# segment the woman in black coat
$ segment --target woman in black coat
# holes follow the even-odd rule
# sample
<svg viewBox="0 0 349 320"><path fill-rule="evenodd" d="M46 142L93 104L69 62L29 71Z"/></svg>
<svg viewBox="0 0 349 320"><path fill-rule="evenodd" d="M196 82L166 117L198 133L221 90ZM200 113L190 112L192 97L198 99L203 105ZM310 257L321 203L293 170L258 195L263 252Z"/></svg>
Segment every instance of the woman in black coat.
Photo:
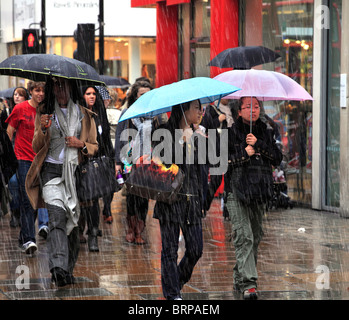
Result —
<svg viewBox="0 0 349 320"><path fill-rule="evenodd" d="M10 200L9 197L9 191L7 185L10 179L15 173L17 169L18 165L17 159L14 152L12 145L7 133L0 124L0 209L0 216L7 213L8 209L7 205Z"/></svg>
<svg viewBox="0 0 349 320"><path fill-rule="evenodd" d="M88 86L83 88L82 93L84 98L81 104L97 114L94 118L97 129L97 139L99 147L98 150L97 157L106 156L111 160L110 165L110 170L115 171L114 156L114 151L110 136L110 127L103 101L96 87L94 86ZM99 211L100 211L98 199L94 199L92 206L86 207L82 207L81 221L79 221L80 237L83 243L82 233L85 226L84 217L86 218L88 227L88 241L89 251L94 252L99 252L97 237L99 234ZM103 197L104 205L103 214L107 222L112 222L111 213L111 204L114 194L114 192Z"/></svg>
<svg viewBox="0 0 349 320"><path fill-rule="evenodd" d="M182 187L179 192L177 201L171 204L157 201L154 208L154 218L159 219L162 243L161 262L161 278L164 297L169 300L181 300L181 295L180 291L185 283L189 281L195 266L202 254L203 247L202 226L203 209L202 178L201 165L198 165L198 139L207 139L202 135L194 133L194 125L200 122L203 112L202 108L198 100L190 102L173 107L170 120L160 128L169 130L173 140L168 143L165 141L166 145L172 145L172 152L171 163L164 163L169 165L176 163L175 156L179 154L177 151L182 149L184 158L177 162L178 167L183 171L185 178ZM180 229L181 229L184 237L186 250L182 259L178 265L177 264ZM194 153L193 162L187 164L191 152ZM184 134L178 138L178 132ZM182 132L177 130L182 128Z"/></svg>
<svg viewBox="0 0 349 320"><path fill-rule="evenodd" d="M274 140L275 130L260 120L261 103L255 98L249 97L242 97L239 102L239 117L229 130L229 142L228 146L230 166L225 176L227 196L227 207L233 227L236 262L233 275L234 281L234 288L243 294L244 299L258 299L257 284L258 277L257 266L258 247L263 236L263 218L266 204L273 194L272 166L280 166L282 155Z"/></svg>

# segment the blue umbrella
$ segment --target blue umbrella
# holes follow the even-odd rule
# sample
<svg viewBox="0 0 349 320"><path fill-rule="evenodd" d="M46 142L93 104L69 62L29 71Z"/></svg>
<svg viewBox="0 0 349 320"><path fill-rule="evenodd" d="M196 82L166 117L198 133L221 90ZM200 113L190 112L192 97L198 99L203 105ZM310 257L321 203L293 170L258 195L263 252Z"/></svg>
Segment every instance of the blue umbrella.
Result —
<svg viewBox="0 0 349 320"><path fill-rule="evenodd" d="M171 111L173 106L183 103L199 99L202 104L211 103L222 98L223 97L240 89L236 87L217 80L205 77L194 77L196 78L187 79L157 88L145 93L139 98L136 101L121 117L119 121L120 122L128 119L142 117L153 117L157 115Z"/></svg>

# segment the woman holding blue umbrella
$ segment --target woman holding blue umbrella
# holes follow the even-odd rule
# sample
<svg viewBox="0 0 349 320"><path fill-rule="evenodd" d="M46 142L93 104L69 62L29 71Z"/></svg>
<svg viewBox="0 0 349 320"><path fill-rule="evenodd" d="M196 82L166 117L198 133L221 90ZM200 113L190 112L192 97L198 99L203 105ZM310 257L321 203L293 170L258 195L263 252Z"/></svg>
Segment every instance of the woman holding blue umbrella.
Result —
<svg viewBox="0 0 349 320"><path fill-rule="evenodd" d="M202 254L203 248L202 230L203 204L203 197L202 168L207 162L206 155L210 158L209 154L205 153L205 159L198 150L198 146L206 146L207 138L200 128L195 130L194 126L198 127L203 115L202 104L211 103L240 89L234 86L213 79L202 77L183 80L151 90L140 97L134 103L120 118L119 123L125 120L142 117L153 117L162 113L172 111L168 122L158 128L163 130L164 136L157 145L153 145L153 156L163 158L165 166L175 164L183 171L185 177L178 194L178 200L170 204L165 202L157 201L154 210L154 218L159 219L162 243L161 262L161 278L164 297L169 300L181 300L181 289L190 279L195 266ZM180 230L182 230L186 248L185 254L178 265L177 262ZM170 156L154 154L160 145L169 146L172 152ZM176 161L178 154L183 154L183 158Z"/></svg>
<svg viewBox="0 0 349 320"><path fill-rule="evenodd" d="M185 175L185 179L181 188L178 201L171 204L158 201L154 208L154 218L159 219L162 244L161 261L161 277L163 294L167 300L182 300L180 289L190 280L194 267L202 255L203 247L202 229L203 207L203 187L201 165L198 164L198 139L207 139L202 135L194 134L194 126L200 123L203 113L203 109L199 100L196 100L173 107L168 123L159 128L169 130L172 138L173 157L172 163L175 163L176 150L183 149L183 161L178 165ZM186 251L181 261L177 264L180 229L182 231L185 242ZM192 155L190 154L194 152L193 163L187 161ZM183 134L178 140L178 135L174 134L180 130Z"/></svg>

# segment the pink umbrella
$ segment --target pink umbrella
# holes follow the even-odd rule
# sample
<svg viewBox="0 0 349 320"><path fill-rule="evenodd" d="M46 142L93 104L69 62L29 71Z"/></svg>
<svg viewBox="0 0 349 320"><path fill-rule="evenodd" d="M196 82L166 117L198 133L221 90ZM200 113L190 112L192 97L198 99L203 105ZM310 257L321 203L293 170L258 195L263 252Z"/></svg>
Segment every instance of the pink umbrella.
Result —
<svg viewBox="0 0 349 320"><path fill-rule="evenodd" d="M223 99L239 99L242 97L255 97L259 100L269 101L272 100L294 100L298 101L313 100L310 94L300 85L295 81L283 74L277 72L262 70L249 69L247 70L236 70L228 71L218 75L214 79L242 88L240 90L228 95Z"/></svg>
<svg viewBox="0 0 349 320"><path fill-rule="evenodd" d="M264 70L249 69L247 70L236 70L228 71L218 75L214 79L239 87L242 89L224 97L224 99L239 99L242 97L255 97L259 100L267 101L274 100L294 100L298 101L313 100L310 94L300 85L295 81L283 74L276 72ZM251 103L251 117L250 130L252 133L252 100Z"/></svg>

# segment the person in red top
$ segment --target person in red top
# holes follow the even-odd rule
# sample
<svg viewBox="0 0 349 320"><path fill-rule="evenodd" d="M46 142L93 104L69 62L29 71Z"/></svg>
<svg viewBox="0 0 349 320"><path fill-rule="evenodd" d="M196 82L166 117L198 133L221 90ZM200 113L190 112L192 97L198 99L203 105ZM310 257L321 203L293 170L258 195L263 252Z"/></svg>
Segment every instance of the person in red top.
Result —
<svg viewBox="0 0 349 320"><path fill-rule="evenodd" d="M36 214L29 201L25 188L25 181L27 173L36 154L33 152L32 143L34 132L34 126L36 113L36 109L43 100L45 96L45 83L29 81L28 84L28 90L32 98L15 106L12 112L9 116L6 121L8 125L7 132L11 141L15 132L16 132L15 146L14 149L18 162L18 168L17 173L20 193L21 209L20 219L21 223L21 228L19 238L19 245L23 252L30 254L34 253L37 249L35 235L35 224Z"/></svg>

